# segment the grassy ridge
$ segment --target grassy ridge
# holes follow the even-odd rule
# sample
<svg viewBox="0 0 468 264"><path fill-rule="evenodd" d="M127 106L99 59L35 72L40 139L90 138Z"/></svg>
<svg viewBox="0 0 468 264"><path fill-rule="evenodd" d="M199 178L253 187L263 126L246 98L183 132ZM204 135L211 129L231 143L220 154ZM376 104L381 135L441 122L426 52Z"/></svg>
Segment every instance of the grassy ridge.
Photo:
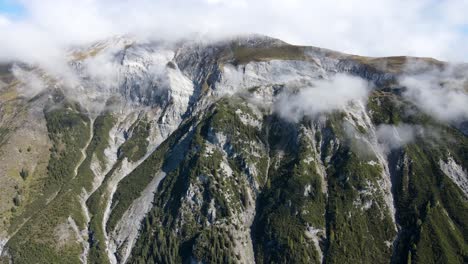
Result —
<svg viewBox="0 0 468 264"><path fill-rule="evenodd" d="M233 57L236 64L246 64L250 62L274 60L307 60L308 58L305 54L305 47L290 45L283 45L279 46L266 47L260 48L256 47L234 46L232 47Z"/></svg>
<svg viewBox="0 0 468 264"><path fill-rule="evenodd" d="M62 243L57 243L59 235L64 235L56 229L62 225L67 225L67 219L70 215L78 226L84 226L85 222L80 208L78 197L82 185L80 179L75 179L81 183L75 184L72 179L74 175L74 169L81 156L81 151L89 137L89 129L90 121L81 111L79 105L68 103L62 108L56 108L45 111L45 115L50 139L53 144L48 169L48 176L44 182L43 189L44 197L48 200L41 204L36 204L37 208L30 208L35 212L31 220L27 221L11 239L7 244L14 262L23 263L78 263L81 246L76 243L77 237L64 238ZM72 230L68 229L69 233L73 234ZM80 186L78 190L75 186Z"/></svg>
<svg viewBox="0 0 468 264"><path fill-rule="evenodd" d="M90 168L92 158L96 155L102 164L103 153L108 144L109 132L112 127L113 119L111 115L100 115L93 124L93 136L86 150L86 156L77 171L77 175L74 175L74 170L82 156L81 152L90 137L90 120L78 104L66 102L60 107L55 106L45 110L45 114L49 136L53 144L48 169L48 175L43 184L44 203L35 202L31 210L35 211L31 220L26 223L10 241L8 245L11 249L13 260L19 263L80 263L79 256L83 250L81 244L77 243L78 237L70 224L74 222L80 230L85 228L86 222L80 204L80 199L83 189L90 191L95 176Z"/></svg>

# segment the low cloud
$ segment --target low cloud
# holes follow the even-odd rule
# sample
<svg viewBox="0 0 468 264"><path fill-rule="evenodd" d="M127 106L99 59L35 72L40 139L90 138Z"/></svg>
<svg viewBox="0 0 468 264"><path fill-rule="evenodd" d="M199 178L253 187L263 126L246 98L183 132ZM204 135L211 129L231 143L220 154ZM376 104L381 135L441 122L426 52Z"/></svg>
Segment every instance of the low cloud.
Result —
<svg viewBox="0 0 468 264"><path fill-rule="evenodd" d="M287 90L280 94L274 106L275 111L282 117L290 121L296 122L300 120L304 117L314 117L323 113L328 113L345 108L350 103L355 100L361 100L366 101L370 90L368 82L360 78L344 74L337 74L329 80L317 80L312 86L303 88L295 92Z"/></svg>
<svg viewBox="0 0 468 264"><path fill-rule="evenodd" d="M83 76L80 77L86 80L90 80L92 85L98 86L101 90L106 91L110 91L111 88L117 88L119 79L119 71L121 70L121 66L116 55L114 50L105 50L95 55L80 61L78 66L79 68L78 72Z"/></svg>
<svg viewBox="0 0 468 264"><path fill-rule="evenodd" d="M12 73L14 76L20 83L17 88L17 92L21 95L29 98L34 96L46 89L47 87L43 77L39 73L35 71L28 71L21 68L15 65L12 69Z"/></svg>
<svg viewBox="0 0 468 264"><path fill-rule="evenodd" d="M424 133L424 129L420 126L416 126L407 124L391 125L385 124L377 126L376 133L379 144L384 148L384 152L388 152L392 150L400 148L414 141L417 135Z"/></svg>
<svg viewBox="0 0 468 264"><path fill-rule="evenodd" d="M461 65L450 65L443 69L427 66L429 65L409 65L408 71L416 71L413 69L427 69L422 73L411 74L403 76L399 79L399 83L407 89L403 94L404 97L415 103L415 105L427 114L441 121L458 123L468 119L468 67Z"/></svg>

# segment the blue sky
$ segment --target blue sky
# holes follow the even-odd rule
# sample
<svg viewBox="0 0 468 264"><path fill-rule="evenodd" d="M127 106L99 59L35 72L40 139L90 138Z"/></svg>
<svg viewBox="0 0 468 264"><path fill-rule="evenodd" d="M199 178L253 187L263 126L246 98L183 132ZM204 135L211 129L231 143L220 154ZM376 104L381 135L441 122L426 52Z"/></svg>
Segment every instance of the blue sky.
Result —
<svg viewBox="0 0 468 264"><path fill-rule="evenodd" d="M0 0L0 13L2 13L8 16L13 18L17 18L22 16L24 12L24 10L21 4L20 5L17 1L11 0Z"/></svg>
<svg viewBox="0 0 468 264"><path fill-rule="evenodd" d="M464 34L468 35L468 25L464 25L460 27L460 32L461 30Z"/></svg>

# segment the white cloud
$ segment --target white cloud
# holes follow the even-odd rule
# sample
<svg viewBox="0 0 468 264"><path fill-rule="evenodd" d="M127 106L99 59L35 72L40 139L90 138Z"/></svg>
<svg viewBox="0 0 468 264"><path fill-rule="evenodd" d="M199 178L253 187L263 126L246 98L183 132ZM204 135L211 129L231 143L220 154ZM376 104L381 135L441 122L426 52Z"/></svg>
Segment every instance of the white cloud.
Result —
<svg viewBox="0 0 468 264"><path fill-rule="evenodd" d="M410 74L402 77L399 80L400 84L406 87L406 91L402 95L416 104L415 105L428 114L442 121L453 122L460 122L468 119L468 67L461 65L450 65L446 68L442 70L438 68L432 68L426 64L417 64L415 65L410 63L407 68ZM415 74L410 73L418 69L427 69L423 73Z"/></svg>
<svg viewBox="0 0 468 264"><path fill-rule="evenodd" d="M405 124L392 125L383 124L378 126L376 132L378 140L382 147L385 152L405 146L407 144L412 142L418 134L420 134L424 132L422 127Z"/></svg>
<svg viewBox="0 0 468 264"><path fill-rule="evenodd" d="M32 71L26 71L16 66L11 69L13 74L22 84L18 86L17 90L21 95L29 98L34 96L46 89L46 85L41 77L39 73Z"/></svg>
<svg viewBox="0 0 468 264"><path fill-rule="evenodd" d="M321 0L316 1L304 0L281 1L277 0L258 0L254 1L236 0L88 0L77 1L69 0L18 0L25 6L25 14L13 21L0 23L0 60L15 59L47 63L62 55L61 50L69 44L80 44L108 37L112 35L130 33L140 36L153 38L184 37L193 33L207 34L216 37L240 33L258 33L273 36L295 44L314 45L357 54L378 56L395 55L431 56L444 59L457 60L468 60L467 35L459 28L468 24L468 17L464 14L467 9L467 2L463 0L434 1L430 0L399 0L365 1Z"/></svg>
<svg viewBox="0 0 468 264"><path fill-rule="evenodd" d="M11 23L9 19L5 16L4 17L1 13L0 16L0 27L4 27L9 25Z"/></svg>
<svg viewBox="0 0 468 264"><path fill-rule="evenodd" d="M329 113L333 111L342 109L354 100L367 100L369 89L369 84L361 78L351 76L343 74L337 74L330 80L319 80L315 82L313 87L306 87L301 89L295 93L288 91L283 92L275 103L275 111L282 117L288 120L297 122L305 116L310 117L314 117L319 114L324 113Z"/></svg>

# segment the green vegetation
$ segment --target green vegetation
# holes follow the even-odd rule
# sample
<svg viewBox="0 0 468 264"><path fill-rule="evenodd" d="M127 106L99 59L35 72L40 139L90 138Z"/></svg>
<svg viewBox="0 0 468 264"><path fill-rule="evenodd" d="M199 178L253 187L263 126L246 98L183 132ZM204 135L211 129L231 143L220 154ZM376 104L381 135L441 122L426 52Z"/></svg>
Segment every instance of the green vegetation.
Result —
<svg viewBox="0 0 468 264"><path fill-rule="evenodd" d="M394 124L401 123L420 125L427 131L432 131L422 137L418 137L415 142L393 153L394 166L399 165L393 171L393 189L395 204L397 210L396 219L402 228L393 253L393 262L398 263L408 262L413 263L462 263L467 261L468 257L467 229L468 225L468 204L460 190L440 169L439 160L447 160L447 153L466 169L468 165L468 138L459 131L449 126L439 123L418 110L417 106L405 101L397 95L386 92L374 92L369 101L368 107L372 112L372 117L375 123L385 123Z"/></svg>
<svg viewBox="0 0 468 264"><path fill-rule="evenodd" d="M197 261L202 261L205 263L225 263L227 264L236 263L236 257L233 252L233 242L229 238L228 234L220 228L212 227L204 230L197 236L194 242L193 249L193 258Z"/></svg>
<svg viewBox="0 0 468 264"><path fill-rule="evenodd" d="M257 211L252 234L257 263L276 263L291 262L302 263L321 262L315 243L306 234L307 228L322 229L323 233L317 233L321 248L327 261L335 263L351 260L360 261L362 256L365 263L387 262L391 255L391 249L384 242L393 240L395 230L381 193L373 192L366 194L365 190L373 190L382 176L381 168L370 164L352 152L347 144L338 149L323 145L313 146L309 138L295 125L285 123L273 117L266 121L262 130L244 124L236 114L237 108L246 114L252 114L239 99L220 100L196 127L185 149L184 159L168 170L163 169L172 156L158 154L158 160L163 160L161 167L167 174L156 192L153 208L145 218L140 236L132 252L131 264L146 261L164 262L160 257L156 260L158 254L181 258L182 262L191 259L212 263L237 260L232 252L229 234L216 226L208 227L203 224L211 219L207 207L213 201L217 212L216 221L229 221L249 205L246 188L251 188L252 178L246 164L254 164L257 172L255 179L264 186L257 201ZM149 168L149 164L155 164L154 160L145 165L147 169L137 168L119 187L118 194L113 202L118 208L121 203L127 203L114 218L119 219L131 202L137 198L157 171L157 167ZM227 161L232 171L232 178L222 176L219 171L223 157L216 149L207 157L203 154L206 150L205 142L211 140L215 132L226 136ZM345 143L346 138L341 126L343 115L339 113L330 116L327 127L315 134L315 138L327 143L338 136ZM318 164L314 152L317 148L324 150L322 159L329 155L333 156L328 170L328 183L333 193L328 201L324 193L322 179L317 170ZM202 209L192 208L187 213L183 200L190 185L196 187L204 201ZM272 152L270 158L274 166L269 166L268 159L261 150L251 148L255 145L267 145ZM355 201L359 201L363 204L370 202L371 206L365 209L356 208ZM153 251L163 240L165 245L164 254ZM182 144L175 139L167 149L177 149ZM275 160L276 150L284 153L281 159ZM152 241L156 233L166 237ZM161 147L163 154L166 147L166 141ZM260 153L259 157L253 157L252 152ZM179 238L177 243L171 239L175 236ZM116 220L112 220L110 226L115 226ZM179 225L180 216L185 220ZM329 240L325 239L325 231Z"/></svg>
<svg viewBox="0 0 468 264"><path fill-rule="evenodd" d="M463 263L468 257L468 245L467 241L468 229L468 204L462 193L452 181L440 171L438 164L440 150L434 149L429 145L420 142L406 147L404 154L399 158L409 160L399 173L395 184L395 200L398 212L397 219L403 229L396 249L395 258L399 261L403 259L411 258L412 263Z"/></svg>
<svg viewBox="0 0 468 264"><path fill-rule="evenodd" d="M444 66L443 62L436 60L432 58L423 58L402 56L382 57L369 57L357 56L353 55L348 59L358 62L371 68L381 72L392 73L402 73L407 65L408 61L415 64L418 63L429 66L440 68Z"/></svg>
<svg viewBox="0 0 468 264"><path fill-rule="evenodd" d="M108 257L105 250L105 240L104 231L102 227L104 212L106 205L105 203L108 198L108 194L104 186L108 186L106 181L121 164L121 161L118 161L106 175L103 183L89 198L86 202L90 215L90 221L88 226L90 234L89 240L90 248L88 256L88 262L93 263L109 263Z"/></svg>
<svg viewBox="0 0 468 264"><path fill-rule="evenodd" d="M345 146L339 149L332 158L331 162L332 166L327 169L329 194L327 208L327 245L325 258L327 263L387 263L391 256L391 248L386 245L384 241L392 241L395 235L395 229L381 193L371 191L378 186L377 181L381 179L382 175L381 167L363 162ZM363 208L365 204L371 203L369 207Z"/></svg>
<svg viewBox="0 0 468 264"><path fill-rule="evenodd" d="M357 153L360 142L348 139L342 128L344 114L340 113L333 113L328 116L326 126L312 135L318 143L315 147L306 136L301 134L300 125L296 127L274 119L269 122L269 144L271 149L277 149L284 153L280 161L273 160L273 164L277 164L273 170L271 166L268 176L269 182L258 198L256 221L254 225L254 244L257 263L317 263L321 262L316 248L306 235L307 228L320 229L326 232L326 240L323 234L317 233L321 250L327 263L387 263L393 253L384 241L392 241L395 234L394 226L383 198L378 186L378 182L382 177L382 170L379 166L368 164L367 161L376 159L373 155ZM321 150L320 160L327 168L328 200L322 192L322 179L317 172L317 166L320 166L314 155L315 150ZM330 141L339 141L341 145L331 145ZM305 193L305 186L310 186L309 191Z"/></svg>
<svg viewBox="0 0 468 264"><path fill-rule="evenodd" d="M14 196L13 201L14 205L16 206L20 206L21 200L20 196L18 194Z"/></svg>
<svg viewBox="0 0 468 264"><path fill-rule="evenodd" d="M3 144L7 136L10 131L9 129L4 127L0 127L0 147Z"/></svg>
<svg viewBox="0 0 468 264"><path fill-rule="evenodd" d="M120 183L113 202L116 207L112 213L117 220L121 217L115 211L123 213L128 206L118 209L120 205L136 199L158 170L166 171L167 175L160 184L155 195L154 206L143 222L142 232L132 252L130 263L140 263L144 262L167 263L158 256L171 256L184 262L194 259L207 263L236 263L238 258L234 253L231 232L214 224L208 227L206 223L212 221L228 223L249 205L247 189L253 180L245 163L259 162L265 158L254 158L251 153L252 143L261 144L259 129L243 124L237 115L235 110L240 109L246 114L251 114L250 109L238 100L221 100L193 127L195 120L185 124L167 140L143 163ZM222 154L218 149L207 150L206 142L213 140L214 133L220 133L228 137L230 153L238 153L238 156L228 156L225 161ZM184 199L190 186L199 191L199 199L203 199L202 208L189 208ZM221 162L227 162L232 170L232 176L227 176L221 166ZM166 245L162 251L153 251L162 240ZM211 216L209 208L210 203L216 209L216 216ZM179 227L179 216L185 220ZM109 219L109 227L113 226L115 222ZM177 244L172 240L173 236L178 238ZM155 234L163 236L153 240Z"/></svg>
<svg viewBox="0 0 468 264"><path fill-rule="evenodd" d="M116 191L113 196L112 205L113 210L112 211L107 224L108 232L114 229L118 221L122 216L134 200L138 198L143 190L151 181L158 171L162 168L165 157L170 156L173 144L179 140L188 130L190 128L191 122L186 123L188 124L183 125L181 129L172 134L169 138L160 145L156 151L151 154L148 158L126 177L121 181L119 183ZM141 142L141 140L134 140L134 142L139 141ZM137 133L136 135L141 135Z"/></svg>
<svg viewBox="0 0 468 264"><path fill-rule="evenodd" d="M309 139L304 135L299 135L298 142L291 141L286 144L289 155L278 161L280 165L274 170L270 169L268 176L269 183L259 197L254 231L255 253L257 263L284 263L288 262L301 263L320 263L319 254L311 240L305 235L308 226L318 229L325 230L325 210L326 198L322 189L322 180L318 174L314 158L314 149ZM284 130L284 125L273 120L270 141L270 146L275 147L289 132ZM306 186L310 186L310 191L304 195Z"/></svg>
<svg viewBox="0 0 468 264"><path fill-rule="evenodd" d="M213 110L213 114L210 120L210 126L213 128L214 132L219 132L231 138L229 142L232 147L232 151L240 155L236 158L229 163L237 165L233 167L239 167L239 173L246 169L245 164L251 164L257 168L257 181L261 184L265 183L268 158L267 154L259 157L253 156L251 152L256 152L260 151L257 146L261 146L265 144L266 140L263 134L263 131L255 127L243 123L236 112L239 110L244 114L248 115L253 118L257 118L252 111L240 98L234 97L221 99Z"/></svg>
<svg viewBox="0 0 468 264"><path fill-rule="evenodd" d="M306 60L308 59L305 53L305 47L286 44L285 45L266 47L257 47L235 46L232 47L233 56L236 64L246 64L252 61L265 61L277 59L280 60Z"/></svg>
<svg viewBox="0 0 468 264"><path fill-rule="evenodd" d="M91 164L94 155L97 158L101 166L101 169L104 170L107 166L106 161L104 157L104 151L109 144L109 133L112 128L115 124L116 120L111 113L105 112L97 117L93 124L93 137L86 151L86 158L81 165L78 171L78 175L82 178L87 180L85 186L88 191L93 187L90 184L96 176L91 169ZM92 214L91 222L89 225L90 230L96 223L94 216ZM92 236L91 234L90 244L96 243L95 238L95 234L94 232ZM102 255L106 258L97 258L94 260L107 261L107 255ZM88 199L87 206L91 214L93 212ZM96 252L92 250L95 248L90 246L91 250L90 251L89 256L94 256L93 253Z"/></svg>
<svg viewBox="0 0 468 264"><path fill-rule="evenodd" d="M45 110L45 115L50 139L53 144L51 150L51 156L48 167L48 176L45 184L47 189L54 190L61 187L74 176L74 169L82 154L80 150L83 148L85 143L89 137L89 118L81 111L83 111L78 104L69 103L65 105L63 109L57 109Z"/></svg>
<svg viewBox="0 0 468 264"><path fill-rule="evenodd" d="M83 227L84 221L78 199L78 195L84 185L77 177L76 184L81 187L75 187L73 179L75 167L81 156L81 151L89 137L89 119L83 114L81 109L77 104L65 103L63 108L45 109L45 115L50 139L53 144L47 169L49 174L42 183L43 199L39 199L26 208L25 212L21 217L26 218L33 217L27 221L10 240L7 245L11 250L11 255L14 262L21 263L79 263L78 257L81 251L80 244L72 243L64 241L62 245L57 243L57 227L66 223L69 216L77 222L78 226ZM19 218L17 224L21 223ZM13 225L12 229L18 227Z"/></svg>
<svg viewBox="0 0 468 264"><path fill-rule="evenodd" d="M47 123L48 132L52 143L50 160L47 168L48 176L43 180L42 187L43 198L33 202L26 210L22 217L32 219L25 223L7 245L11 249L13 260L19 263L80 263L79 257L83 249L80 243L76 243L77 237L69 223L71 218L80 230L85 228L86 222L80 204L80 197L84 189L90 192L95 175L90 168L93 157L97 157L102 166L105 166L104 151L108 144L109 132L114 122L113 116L107 113L97 117L93 125L93 136L86 150L86 157L77 169L77 173L75 176L75 169L82 157L81 151L85 146L90 136L90 121L78 104L64 101L61 107L54 106L44 111ZM57 100L62 98L59 93ZM62 241L59 237L63 237Z"/></svg>
<svg viewBox="0 0 468 264"><path fill-rule="evenodd" d="M101 168L105 168L106 164L106 159L104 153L105 148L109 145L109 133L112 128L115 124L116 120L110 113L104 113L96 118L93 125L94 125L94 136L90 144L91 153L95 153L96 156L100 163Z"/></svg>
<svg viewBox="0 0 468 264"><path fill-rule="evenodd" d="M138 248L135 252L136 257L128 263L149 264L157 263L160 264L164 264L181 263L181 259L178 252L179 244L179 238L172 233L166 234L164 228L160 226L156 227L154 231L149 229L152 228L148 218L146 218L142 226L142 232L146 234L147 233L151 233L155 236L151 237L147 236L143 237L142 248Z"/></svg>
<svg viewBox="0 0 468 264"><path fill-rule="evenodd" d="M397 96L393 94L380 91L374 91L370 96L368 102L368 108L371 112L372 121L375 125L384 124L398 124L401 119L400 115L404 112L401 105L399 105Z"/></svg>
<svg viewBox="0 0 468 264"><path fill-rule="evenodd" d="M168 174L160 185L154 201L155 206L145 218L141 234L133 250L132 257L129 263L142 263L143 261L152 261L156 263L167 263L166 261L158 262L158 256L173 256L170 258L186 260L190 256L191 246L194 240L194 232L197 232L195 224L192 219L186 219L187 223L182 228L182 234L178 235L174 232L175 218L183 196L187 189L188 180L197 175L194 173L200 169L196 162L200 158L199 153L201 146L196 136L190 136L181 141L183 135L190 134L189 130L192 124L185 124L182 129L177 131L167 140L145 162L130 175L126 179L119 188L122 191L119 197L133 195L126 191L130 186L133 188L137 187L138 195L147 183L140 187L134 184L136 178L141 178L150 181L157 171L161 169L168 172ZM158 252L154 250L162 241L166 241L166 247ZM160 165L156 167L147 167L156 162ZM152 239L154 232L157 232L157 240ZM182 151L182 153L174 153L171 151L164 151L168 149L175 151ZM171 237L177 237L176 243ZM198 134L201 126L197 126ZM188 249L188 252L182 252Z"/></svg>
<svg viewBox="0 0 468 264"><path fill-rule="evenodd" d="M113 166L105 176L102 184L91 196L86 203L89 209L91 217L89 228L91 232L90 245L90 251L88 257L88 261L92 263L105 263L109 261L105 250L104 240L105 242L104 231L102 225L106 203L109 198L108 186L110 178L121 166L124 159L126 158L130 161L135 162L142 158L146 154L147 150L149 131L150 127L145 118L137 120L131 127L130 132L131 136L120 148L117 162ZM100 133L103 137L107 144L109 131L112 127L115 121L108 118L98 121L96 119L96 123L101 130L107 131L107 133ZM108 231L112 230L114 222L114 212L120 212L121 206L129 206L133 200L139 196L135 193L134 197L124 200L115 208L113 208L112 214L109 220L111 227L107 226ZM104 150L106 146L97 146L97 150ZM120 197L119 194L114 194L114 197ZM130 188L126 191L131 191L134 189ZM143 183L148 185L149 181ZM104 159L102 155L101 161Z"/></svg>
<svg viewBox="0 0 468 264"><path fill-rule="evenodd" d="M29 173L27 169L22 168L19 174L23 180L27 180L26 179L29 175Z"/></svg>
<svg viewBox="0 0 468 264"><path fill-rule="evenodd" d="M135 162L142 158L146 154L147 150L148 142L147 138L148 138L150 130L150 124L146 120L142 120L138 119L130 128L131 133L131 137L124 143L120 149L120 155L127 157L130 161Z"/></svg>
<svg viewBox="0 0 468 264"><path fill-rule="evenodd" d="M417 106L403 100L398 89L388 87L372 91L367 107L374 125L405 123L425 128L425 136L417 135L414 142L390 152L388 157L397 223L401 229L397 234L382 186L385 174L371 146L363 139L370 134L364 127L356 126L357 138L347 135L345 113L338 111L324 116L326 122L306 118L297 123L290 123L265 111L261 117L257 116L245 99L236 96L221 99L200 115L188 119L152 153L124 178L119 183L111 201L111 213L103 230L104 211L110 198L110 181L126 162L137 162L147 155L151 121L141 115L127 132L128 138L119 150L116 164L108 164L104 152L109 143L109 133L117 120L107 111L93 121L93 136L86 150L86 157L78 167L82 151L89 139L91 121L78 104L70 102L45 110L48 131L52 144L47 177L40 182L42 198L28 205L20 187L8 201L17 212L27 207L12 229L22 227L7 245L15 263L78 263L83 249L74 230L75 224L81 232L87 223L80 204L83 190L90 191L96 176L91 168L92 162L97 160L104 175L102 184L86 202L91 218L89 224L89 263L109 263L105 247L105 234L113 231L125 213L159 173L164 173L165 177L154 192L153 206L141 223L139 234L127 263L238 263L242 257L236 250L239 236L251 233L256 263L418 263L468 263L468 203L462 192L441 169L439 163L452 158L464 167L468 168L468 138L456 128L440 123L419 111ZM273 59L305 59L303 47L285 45L265 48L232 47L236 64ZM11 173L30 183L28 167ZM261 127L250 125L241 118L239 112L258 120ZM254 214L254 221L250 231L243 221ZM400 58L388 58L395 68L400 67ZM366 59L369 66L378 67L379 60ZM122 260L122 251L118 248L117 259Z"/></svg>

